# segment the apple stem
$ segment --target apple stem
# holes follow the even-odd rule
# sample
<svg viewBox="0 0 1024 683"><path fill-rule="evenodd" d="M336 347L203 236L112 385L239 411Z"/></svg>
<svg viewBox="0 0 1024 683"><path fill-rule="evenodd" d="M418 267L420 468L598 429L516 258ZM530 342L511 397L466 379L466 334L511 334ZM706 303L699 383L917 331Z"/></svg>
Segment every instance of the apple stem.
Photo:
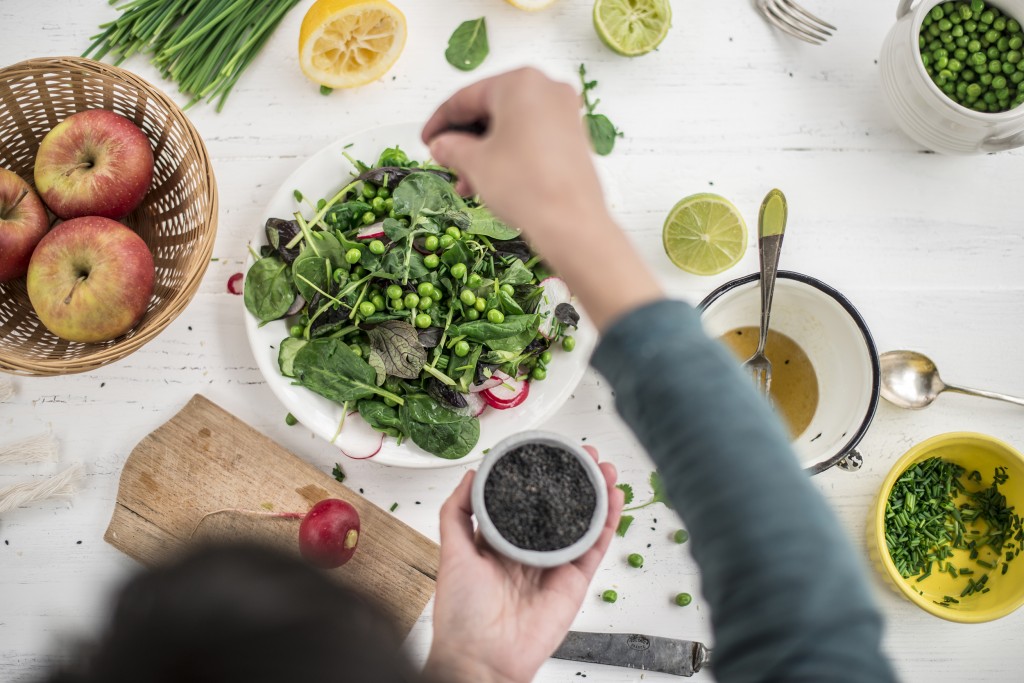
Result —
<svg viewBox="0 0 1024 683"><path fill-rule="evenodd" d="M75 291L79 285L87 279L87 275L82 275L76 280L64 301L65 306L71 304L72 297Z"/></svg>
<svg viewBox="0 0 1024 683"><path fill-rule="evenodd" d="M12 205L4 210L2 215L0 215L0 220L7 220L29 193L28 188L22 188L21 193Z"/></svg>
<svg viewBox="0 0 1024 683"><path fill-rule="evenodd" d="M77 164L68 170L65 174L66 177L70 177L75 171L90 168L94 165L90 162L82 162Z"/></svg>

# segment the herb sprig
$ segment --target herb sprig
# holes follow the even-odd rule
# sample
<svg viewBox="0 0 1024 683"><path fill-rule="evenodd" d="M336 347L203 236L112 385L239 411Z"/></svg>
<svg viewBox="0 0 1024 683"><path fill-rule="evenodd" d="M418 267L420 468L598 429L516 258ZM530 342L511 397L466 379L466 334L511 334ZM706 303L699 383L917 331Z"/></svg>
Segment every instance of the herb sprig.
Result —
<svg viewBox="0 0 1024 683"><path fill-rule="evenodd" d="M590 101L590 93L599 85L597 80L586 80L586 72L585 65L581 64L579 68L579 74L582 86L582 93L587 112L583 116L595 153L604 156L608 155L613 151L616 139L623 137L624 133L615 126L606 115L593 113L601 99Z"/></svg>
<svg viewBox="0 0 1024 683"><path fill-rule="evenodd" d="M671 508L660 474L656 471L651 473L649 481L652 492L652 498L645 503L631 507L624 507L623 512L630 512L637 511L658 503L662 503L667 507ZM623 538L636 517L631 515L622 514L616 533ZM635 499L633 488L630 484L622 483L615 486L624 493L624 505L629 506Z"/></svg>

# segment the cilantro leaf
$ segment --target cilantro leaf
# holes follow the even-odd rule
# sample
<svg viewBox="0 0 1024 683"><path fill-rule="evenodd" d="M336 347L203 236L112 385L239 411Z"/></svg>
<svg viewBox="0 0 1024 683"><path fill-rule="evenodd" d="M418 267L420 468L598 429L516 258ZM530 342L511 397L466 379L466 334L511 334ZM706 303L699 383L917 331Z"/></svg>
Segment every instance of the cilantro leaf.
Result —
<svg viewBox="0 0 1024 683"><path fill-rule="evenodd" d="M624 492L624 505L629 505L634 499L634 494L632 486L628 484L622 483L615 486L619 489Z"/></svg>
<svg viewBox="0 0 1024 683"><path fill-rule="evenodd" d="M342 483L346 480L346 475L339 463L336 463L331 473L337 482Z"/></svg>

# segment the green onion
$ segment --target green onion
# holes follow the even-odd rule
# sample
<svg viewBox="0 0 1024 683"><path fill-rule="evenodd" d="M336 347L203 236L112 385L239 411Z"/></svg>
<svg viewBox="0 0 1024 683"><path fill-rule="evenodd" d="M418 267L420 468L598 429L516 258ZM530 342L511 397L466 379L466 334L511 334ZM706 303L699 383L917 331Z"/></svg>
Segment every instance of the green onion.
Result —
<svg viewBox="0 0 1024 683"><path fill-rule="evenodd" d="M244 71L250 65L289 10L298 4L298 0L129 0L118 7L121 13L117 19L100 26L101 31L82 56L102 59L109 54L118 65L135 53L151 55L151 60L164 77L176 82L181 92L190 97L189 106L204 99L217 102L217 112L222 109L226 99Z"/></svg>

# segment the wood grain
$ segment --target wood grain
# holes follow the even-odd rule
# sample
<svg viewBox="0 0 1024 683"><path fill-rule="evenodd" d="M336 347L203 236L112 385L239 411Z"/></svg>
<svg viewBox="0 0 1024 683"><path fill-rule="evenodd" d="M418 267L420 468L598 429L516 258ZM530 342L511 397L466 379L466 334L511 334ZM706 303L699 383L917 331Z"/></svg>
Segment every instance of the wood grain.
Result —
<svg viewBox="0 0 1024 683"><path fill-rule="evenodd" d="M403 636L409 631L434 593L438 561L438 546L374 504L314 468L202 396L196 394L177 415L143 439L127 459L121 477L116 506L104 540L146 565L158 564L186 546L200 542L250 540L298 554L298 520L267 517L264 512L304 512L324 498L339 498L352 504L359 512L362 530L357 552L345 566L329 572L335 578L366 593L381 605L397 623Z"/></svg>

